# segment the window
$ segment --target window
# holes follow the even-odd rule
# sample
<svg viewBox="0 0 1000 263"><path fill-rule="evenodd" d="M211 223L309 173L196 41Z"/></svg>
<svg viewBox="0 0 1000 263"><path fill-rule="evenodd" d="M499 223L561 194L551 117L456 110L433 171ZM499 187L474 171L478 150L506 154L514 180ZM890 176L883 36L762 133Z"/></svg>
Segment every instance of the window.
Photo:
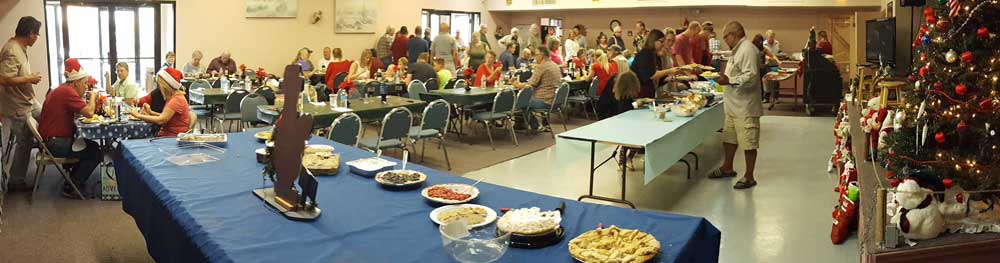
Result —
<svg viewBox="0 0 1000 263"><path fill-rule="evenodd" d="M129 68L129 78L139 85L139 94L144 96L146 83L145 75L157 71L165 60L165 54L175 48L174 2L137 2L80 2L46 1L45 6L49 53L50 74L49 79L51 83L61 83L66 80L63 74L65 58L77 58L85 70L99 81L98 88L105 87L104 73L111 72L111 81L117 81L114 64L125 63Z"/></svg>
<svg viewBox="0 0 1000 263"><path fill-rule="evenodd" d="M460 37L463 41L467 42L471 41L472 33L477 32L481 22L480 13L475 13L455 11L448 11L424 9L422 12L422 27L430 31L431 40L436 37L440 29L440 23L445 22L451 26L451 33L460 32L456 37Z"/></svg>

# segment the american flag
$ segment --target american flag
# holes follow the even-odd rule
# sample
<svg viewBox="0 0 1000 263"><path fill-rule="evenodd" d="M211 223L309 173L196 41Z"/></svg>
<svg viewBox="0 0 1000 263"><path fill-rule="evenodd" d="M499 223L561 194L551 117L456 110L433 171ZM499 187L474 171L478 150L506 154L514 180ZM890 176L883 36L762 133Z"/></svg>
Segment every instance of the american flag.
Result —
<svg viewBox="0 0 1000 263"><path fill-rule="evenodd" d="M957 16L960 10L961 6L960 1L958 0L949 0L947 4L950 9L950 11L949 16L953 17Z"/></svg>

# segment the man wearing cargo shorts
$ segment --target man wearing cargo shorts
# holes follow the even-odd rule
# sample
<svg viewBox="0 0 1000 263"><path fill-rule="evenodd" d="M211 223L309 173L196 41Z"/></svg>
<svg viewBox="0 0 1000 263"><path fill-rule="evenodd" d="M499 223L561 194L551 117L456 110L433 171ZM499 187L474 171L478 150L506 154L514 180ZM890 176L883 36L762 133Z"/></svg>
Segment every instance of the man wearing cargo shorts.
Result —
<svg viewBox="0 0 1000 263"><path fill-rule="evenodd" d="M736 173L733 169L733 159L738 148L743 148L745 157L746 168L744 177L734 185L734 189L745 189L755 186L754 171L760 132L760 118L762 114L761 89L761 81L759 77L759 65L760 51L747 39L743 26L737 21L728 22L723 31L723 39L733 52L733 56L729 59L725 72L718 81L721 85L730 85L725 88L725 122L723 130L723 142L725 153L725 160L718 173L709 176L712 178L720 178L735 177Z"/></svg>

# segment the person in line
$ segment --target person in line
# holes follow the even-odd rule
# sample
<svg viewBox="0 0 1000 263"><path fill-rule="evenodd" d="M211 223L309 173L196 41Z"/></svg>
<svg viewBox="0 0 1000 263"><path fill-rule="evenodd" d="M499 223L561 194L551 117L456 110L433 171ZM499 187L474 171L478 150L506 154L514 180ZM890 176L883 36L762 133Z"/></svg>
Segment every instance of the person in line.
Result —
<svg viewBox="0 0 1000 263"><path fill-rule="evenodd" d="M405 83L409 84L411 81L416 80L426 83L429 79L436 78L437 74L434 69L434 67L429 62L430 57L429 53L421 53L418 57L417 61L409 66L406 70L406 78Z"/></svg>
<svg viewBox="0 0 1000 263"><path fill-rule="evenodd" d="M350 70L347 76L347 79L356 81L359 80L366 80L370 78L370 69L374 60L371 49L364 49L359 59L351 64Z"/></svg>
<svg viewBox="0 0 1000 263"><path fill-rule="evenodd" d="M431 46L431 56L435 58L443 58L445 61L445 68L454 73L456 69L456 57L458 53L456 41L450 33L450 27L448 23L441 23L439 34L434 39ZM473 40L477 39L477 34L473 34ZM471 45L470 50L474 48Z"/></svg>
<svg viewBox="0 0 1000 263"><path fill-rule="evenodd" d="M644 45L648 32L646 26L644 22L640 20L641 21L636 21L636 34L632 45L635 50L639 50Z"/></svg>
<svg viewBox="0 0 1000 263"><path fill-rule="evenodd" d="M564 47L565 56L566 60L571 61L577 57L577 53L581 50L581 45L577 42L577 38L576 31L572 30L570 33L569 37L565 40Z"/></svg>
<svg viewBox="0 0 1000 263"><path fill-rule="evenodd" d="M174 51L168 51L166 55L165 56L165 62L161 65L161 69L164 68L170 67L171 68L176 68L176 55Z"/></svg>
<svg viewBox="0 0 1000 263"><path fill-rule="evenodd" d="M658 29L653 29L647 35L645 46L635 55L631 64L630 69L639 77L641 85L640 97L647 98L656 98L656 87L661 80L667 77L685 74L693 74L697 75L701 72L696 69L690 72L674 67L666 67L667 65L662 62L661 54L670 53L666 50L667 35Z"/></svg>
<svg viewBox="0 0 1000 263"><path fill-rule="evenodd" d="M674 66L682 66L697 63L694 57L698 44L698 39L697 34L699 34L701 30L700 24L696 21L689 22L689 24L687 29L682 33L677 35L675 43L673 46L673 52ZM642 77L640 73L640 80Z"/></svg>
<svg viewBox="0 0 1000 263"><path fill-rule="evenodd" d="M384 35L378 39L376 45L375 49L376 51L375 55L381 63L386 66L392 64L393 61L391 49L392 45L395 40L396 30L391 26L387 26L386 30Z"/></svg>
<svg viewBox="0 0 1000 263"><path fill-rule="evenodd" d="M408 70L408 66L409 62L406 57L403 57L398 60L396 64L391 65L387 67L386 74L385 76L391 78L395 76L398 73L400 76L405 77L405 75Z"/></svg>
<svg viewBox="0 0 1000 263"><path fill-rule="evenodd" d="M623 34L621 26L615 26L612 31L613 36L609 41L609 46L613 46L616 45L622 48L623 52L627 46L622 38Z"/></svg>
<svg viewBox="0 0 1000 263"><path fill-rule="evenodd" d="M769 50L772 54L777 55L781 54L781 46L779 41L775 37L776 35L774 31L769 29L765 33L766 40L762 43L764 47Z"/></svg>
<svg viewBox="0 0 1000 263"><path fill-rule="evenodd" d="M10 135L15 137L15 145L11 153L12 157L9 171L10 179L8 186L14 191L30 191L31 187L25 181L30 154L33 146L34 137L27 124L27 119L38 106L34 97L34 85L40 82L41 76L32 72L26 53L27 49L35 44L39 36L39 31L42 25L40 21L30 16L25 16L20 18L15 29L15 35L6 42L0 50L0 113L3 117L3 124L9 127Z"/></svg>
<svg viewBox="0 0 1000 263"><path fill-rule="evenodd" d="M573 27L573 31L576 35L575 39L574 39L579 46L580 49L585 49L583 50L589 49L589 47L587 39L587 33L586 28L583 24L578 24Z"/></svg>
<svg viewBox="0 0 1000 263"><path fill-rule="evenodd" d="M691 46L692 47L691 54L692 62L695 64L704 65L703 56L707 49L707 38L702 38L703 26L696 21L692 21L691 25L697 25L697 29L694 33L689 40L692 41ZM691 27L689 24L689 29Z"/></svg>
<svg viewBox="0 0 1000 263"><path fill-rule="evenodd" d="M532 75L527 81L522 83L519 79L515 81L513 85L515 89L533 88L535 93L529 104L529 109L550 109L554 99L556 89L562 84L562 74L559 66L554 63L550 60L550 49L545 47L540 47L535 50L535 60L537 63L533 70ZM541 131L547 131L544 129L539 129L539 122L535 116L529 117L529 125L532 130Z"/></svg>
<svg viewBox="0 0 1000 263"><path fill-rule="evenodd" d="M517 45L511 43L506 44L505 50L499 55L499 60L503 65L503 71L509 71L512 67L516 68L517 66L516 56L514 55L515 51L516 53Z"/></svg>
<svg viewBox="0 0 1000 263"><path fill-rule="evenodd" d="M739 22L731 21L723 28L723 39L734 53L728 62L724 74L716 81L722 85L730 85L725 90L726 103L725 108L725 119L723 131L723 143L725 154L724 162L717 173L709 176L709 178L720 178L735 177L736 173L733 168L733 161L736 151L740 147L744 148L745 164L746 168L743 178L734 185L734 189L745 189L757 185L754 175L754 171L760 134L760 117L762 113L761 93L759 70L760 51L747 40L745 30Z"/></svg>
<svg viewBox="0 0 1000 263"><path fill-rule="evenodd" d="M534 50L542 46L542 39L540 33L540 28L538 24L530 24L529 31L531 35L526 43L529 50Z"/></svg>
<svg viewBox="0 0 1000 263"><path fill-rule="evenodd" d="M591 65L589 71L587 79L592 81L596 76L598 83L597 94L599 98L606 88L609 79L613 76L618 75L618 63L611 63L607 54L600 50L596 50L595 56L597 57L596 62Z"/></svg>
<svg viewBox="0 0 1000 263"><path fill-rule="evenodd" d="M64 182L61 193L64 197L76 199L80 197L73 188L74 184L86 197L84 185L103 159L97 143L89 140L85 140L85 148L78 150L73 149L75 138L74 134L77 129L74 121L77 115L89 118L95 114L98 95L95 91L89 89L88 81L92 79L82 68L78 60L73 57L65 61L65 72L66 82L51 91L44 102L38 123L38 131L47 147L54 157L61 158L74 158L79 160L70 171L70 182Z"/></svg>
<svg viewBox="0 0 1000 263"><path fill-rule="evenodd" d="M227 49L221 53L219 57L212 59L208 67L208 72L214 76L218 76L223 75L227 76L233 74L237 72L237 66L235 61L231 58L231 54Z"/></svg>
<svg viewBox="0 0 1000 263"><path fill-rule="evenodd" d="M158 72L156 80L158 89L164 98L168 98L166 104L161 112L155 112L148 106L144 106L141 110L137 109L132 111L131 115L143 121L159 125L160 129L157 135L159 137L167 137L176 136L181 133L188 131L190 122L189 106L185 97L180 81L183 77L182 73L172 68L168 68Z"/></svg>
<svg viewBox="0 0 1000 263"><path fill-rule="evenodd" d="M503 63L496 60L496 53L492 51L487 51L485 57L485 62L478 66L476 73L475 82L471 85L476 86L482 86L483 81L485 81L485 87L491 87L495 86L496 82L500 77L503 70Z"/></svg>
<svg viewBox="0 0 1000 263"><path fill-rule="evenodd" d="M318 71L315 73L323 74L325 73L330 62L332 62L332 52L331 48L327 46L323 48L323 57L317 62L315 71Z"/></svg>
<svg viewBox="0 0 1000 263"><path fill-rule="evenodd" d="M535 63L533 59L534 57L531 50L527 48L526 48L520 52L520 56L517 58L516 65L519 67L527 67Z"/></svg>
<svg viewBox="0 0 1000 263"><path fill-rule="evenodd" d="M489 50L487 45L482 42L477 34L473 34L471 43L467 51L467 55L469 58L468 62L469 68L474 69L478 69L480 65L484 62L487 51Z"/></svg>
<svg viewBox="0 0 1000 263"><path fill-rule="evenodd" d="M449 81L454 77L452 71L446 68L446 63L447 63L445 59L440 57L435 57L433 60L433 68L436 73L438 84L438 89L444 89Z"/></svg>
<svg viewBox="0 0 1000 263"><path fill-rule="evenodd" d="M759 71L762 78L768 72L780 70L780 60L764 46L764 37L757 33L750 42L756 47L757 47L761 54L759 62L760 67ZM778 100L778 82L768 80L766 81L762 81L763 99L763 103L768 103L772 100Z"/></svg>
<svg viewBox="0 0 1000 263"><path fill-rule="evenodd" d="M138 86L131 77L130 74L128 64L124 62L120 62L116 64L116 71L117 81L112 84L109 73L105 72L104 77L105 87L108 94L113 97L122 98L127 105L134 106L136 103L138 96Z"/></svg>
<svg viewBox="0 0 1000 263"><path fill-rule="evenodd" d="M424 30L424 32L423 39L428 42L428 47L432 46L433 41L430 39L432 39L430 36L430 30Z"/></svg>
<svg viewBox="0 0 1000 263"><path fill-rule="evenodd" d="M608 50L610 46L607 35L602 32L598 35L597 40L597 48L606 51Z"/></svg>
<svg viewBox="0 0 1000 263"><path fill-rule="evenodd" d="M706 21L701 24L702 30L699 34L699 38L701 41L701 45L702 51L700 55L700 61L702 65L708 66L712 66L712 51L711 40L714 34L714 23L710 21Z"/></svg>
<svg viewBox="0 0 1000 263"><path fill-rule="evenodd" d="M403 57L407 57L407 44L409 40L409 32L407 26L402 26L397 33L394 39L390 48L392 55L392 60L397 61ZM413 57L408 57L408 60L413 60Z"/></svg>
<svg viewBox="0 0 1000 263"><path fill-rule="evenodd" d="M721 69L721 63L722 55L721 42L718 38L711 21L707 21L705 26L703 30L708 32L708 42L710 61L711 66L717 69Z"/></svg>
<svg viewBox="0 0 1000 263"><path fill-rule="evenodd" d="M196 77L200 77L206 73L206 66L200 63L203 57L203 53L199 50L195 50L192 54L191 61L184 65L183 69L183 73L187 76Z"/></svg>
<svg viewBox="0 0 1000 263"><path fill-rule="evenodd" d="M666 69L673 68L675 65L673 57L674 55L671 48L675 45L677 36L675 29L668 27L664 29L664 35L663 44L664 48L660 50L658 55L660 56L661 69Z"/></svg>
<svg viewBox="0 0 1000 263"><path fill-rule="evenodd" d="M425 52L430 53L430 48L429 41L422 38L421 35L423 31L421 27L417 26L414 30L414 35L410 37L407 43L407 57L409 58L418 57L420 54Z"/></svg>
<svg viewBox="0 0 1000 263"><path fill-rule="evenodd" d="M519 31L517 27L510 29L510 34L498 40L498 43L502 46L506 47L508 45L514 45L515 47L514 52L512 53L515 58L520 57L520 52L522 48L523 44L519 38Z"/></svg>
<svg viewBox="0 0 1000 263"><path fill-rule="evenodd" d="M829 55L833 55L833 48L831 43L828 38L828 35L826 31L819 31L818 34L818 39L817 48L820 50L821 54Z"/></svg>
<svg viewBox="0 0 1000 263"><path fill-rule="evenodd" d="M480 41L485 45L487 50L492 50L492 46L490 45L488 36L489 34L488 29L488 25L486 24L480 24L480 29L477 33L472 35L479 35L480 37Z"/></svg>
<svg viewBox="0 0 1000 263"><path fill-rule="evenodd" d="M298 51L296 56L290 64L295 64L299 65L306 79L308 79L313 75L313 71L315 68L310 58L313 51L308 48L304 47Z"/></svg>

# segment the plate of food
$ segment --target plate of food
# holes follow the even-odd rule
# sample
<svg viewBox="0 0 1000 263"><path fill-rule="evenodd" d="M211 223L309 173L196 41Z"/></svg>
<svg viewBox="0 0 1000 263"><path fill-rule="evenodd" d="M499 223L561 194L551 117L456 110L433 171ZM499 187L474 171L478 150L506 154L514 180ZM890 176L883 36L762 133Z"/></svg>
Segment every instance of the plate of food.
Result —
<svg viewBox="0 0 1000 263"><path fill-rule="evenodd" d="M458 205L450 205L439 207L431 211L430 216L431 220L437 224L442 225L462 220L465 222L469 229L487 225L497 219L497 213L492 209L485 206L473 204L460 204Z"/></svg>
<svg viewBox="0 0 1000 263"><path fill-rule="evenodd" d="M722 76L718 73L717 72L705 71L700 74L700 76L706 79L716 79L721 77Z"/></svg>
<svg viewBox="0 0 1000 263"><path fill-rule="evenodd" d="M203 134L183 133L179 133L177 140L179 144L184 144L203 143L221 147L225 147L227 142L227 134Z"/></svg>
<svg viewBox="0 0 1000 263"><path fill-rule="evenodd" d="M436 203L445 204L457 204L466 203L478 197L479 191L477 187L465 184L438 184L423 189L421 193L426 200Z"/></svg>
<svg viewBox="0 0 1000 263"><path fill-rule="evenodd" d="M615 226L607 228L601 228L588 231L569 241L568 248L571 256L575 259L581 262L593 263L608 262L644 262L648 261L657 255L660 250L660 243L652 235L636 230L623 229Z"/></svg>
<svg viewBox="0 0 1000 263"><path fill-rule="evenodd" d="M315 175L336 175L339 169L340 154L335 154L332 150L330 151L318 151L310 153L304 153L302 161L303 166Z"/></svg>
<svg viewBox="0 0 1000 263"><path fill-rule="evenodd" d="M272 131L268 130L269 131L263 131L255 133L255 138L257 138L258 142L264 143L265 142L271 139L272 135Z"/></svg>
<svg viewBox="0 0 1000 263"><path fill-rule="evenodd" d="M375 181L384 188L392 190L407 190L414 189L422 185L426 181L427 177L424 173L410 170L391 170L378 173L375 177Z"/></svg>
<svg viewBox="0 0 1000 263"><path fill-rule="evenodd" d="M562 240L565 235L564 229L560 225L561 219L561 214L560 210L543 211L539 207L524 208L514 209L504 212L497 222L497 234L500 235L510 232L511 246L522 248L539 248L555 244Z"/></svg>
<svg viewBox="0 0 1000 263"><path fill-rule="evenodd" d="M97 114L93 114L92 116L88 118L84 117L80 118L81 123L88 124L95 124L104 122L105 120L104 116L99 115Z"/></svg>
<svg viewBox="0 0 1000 263"><path fill-rule="evenodd" d="M346 163L350 168L350 172L366 177L372 177L380 172L385 171L391 169L397 164L394 162L377 157L370 157L372 158L367 158L350 161Z"/></svg>

